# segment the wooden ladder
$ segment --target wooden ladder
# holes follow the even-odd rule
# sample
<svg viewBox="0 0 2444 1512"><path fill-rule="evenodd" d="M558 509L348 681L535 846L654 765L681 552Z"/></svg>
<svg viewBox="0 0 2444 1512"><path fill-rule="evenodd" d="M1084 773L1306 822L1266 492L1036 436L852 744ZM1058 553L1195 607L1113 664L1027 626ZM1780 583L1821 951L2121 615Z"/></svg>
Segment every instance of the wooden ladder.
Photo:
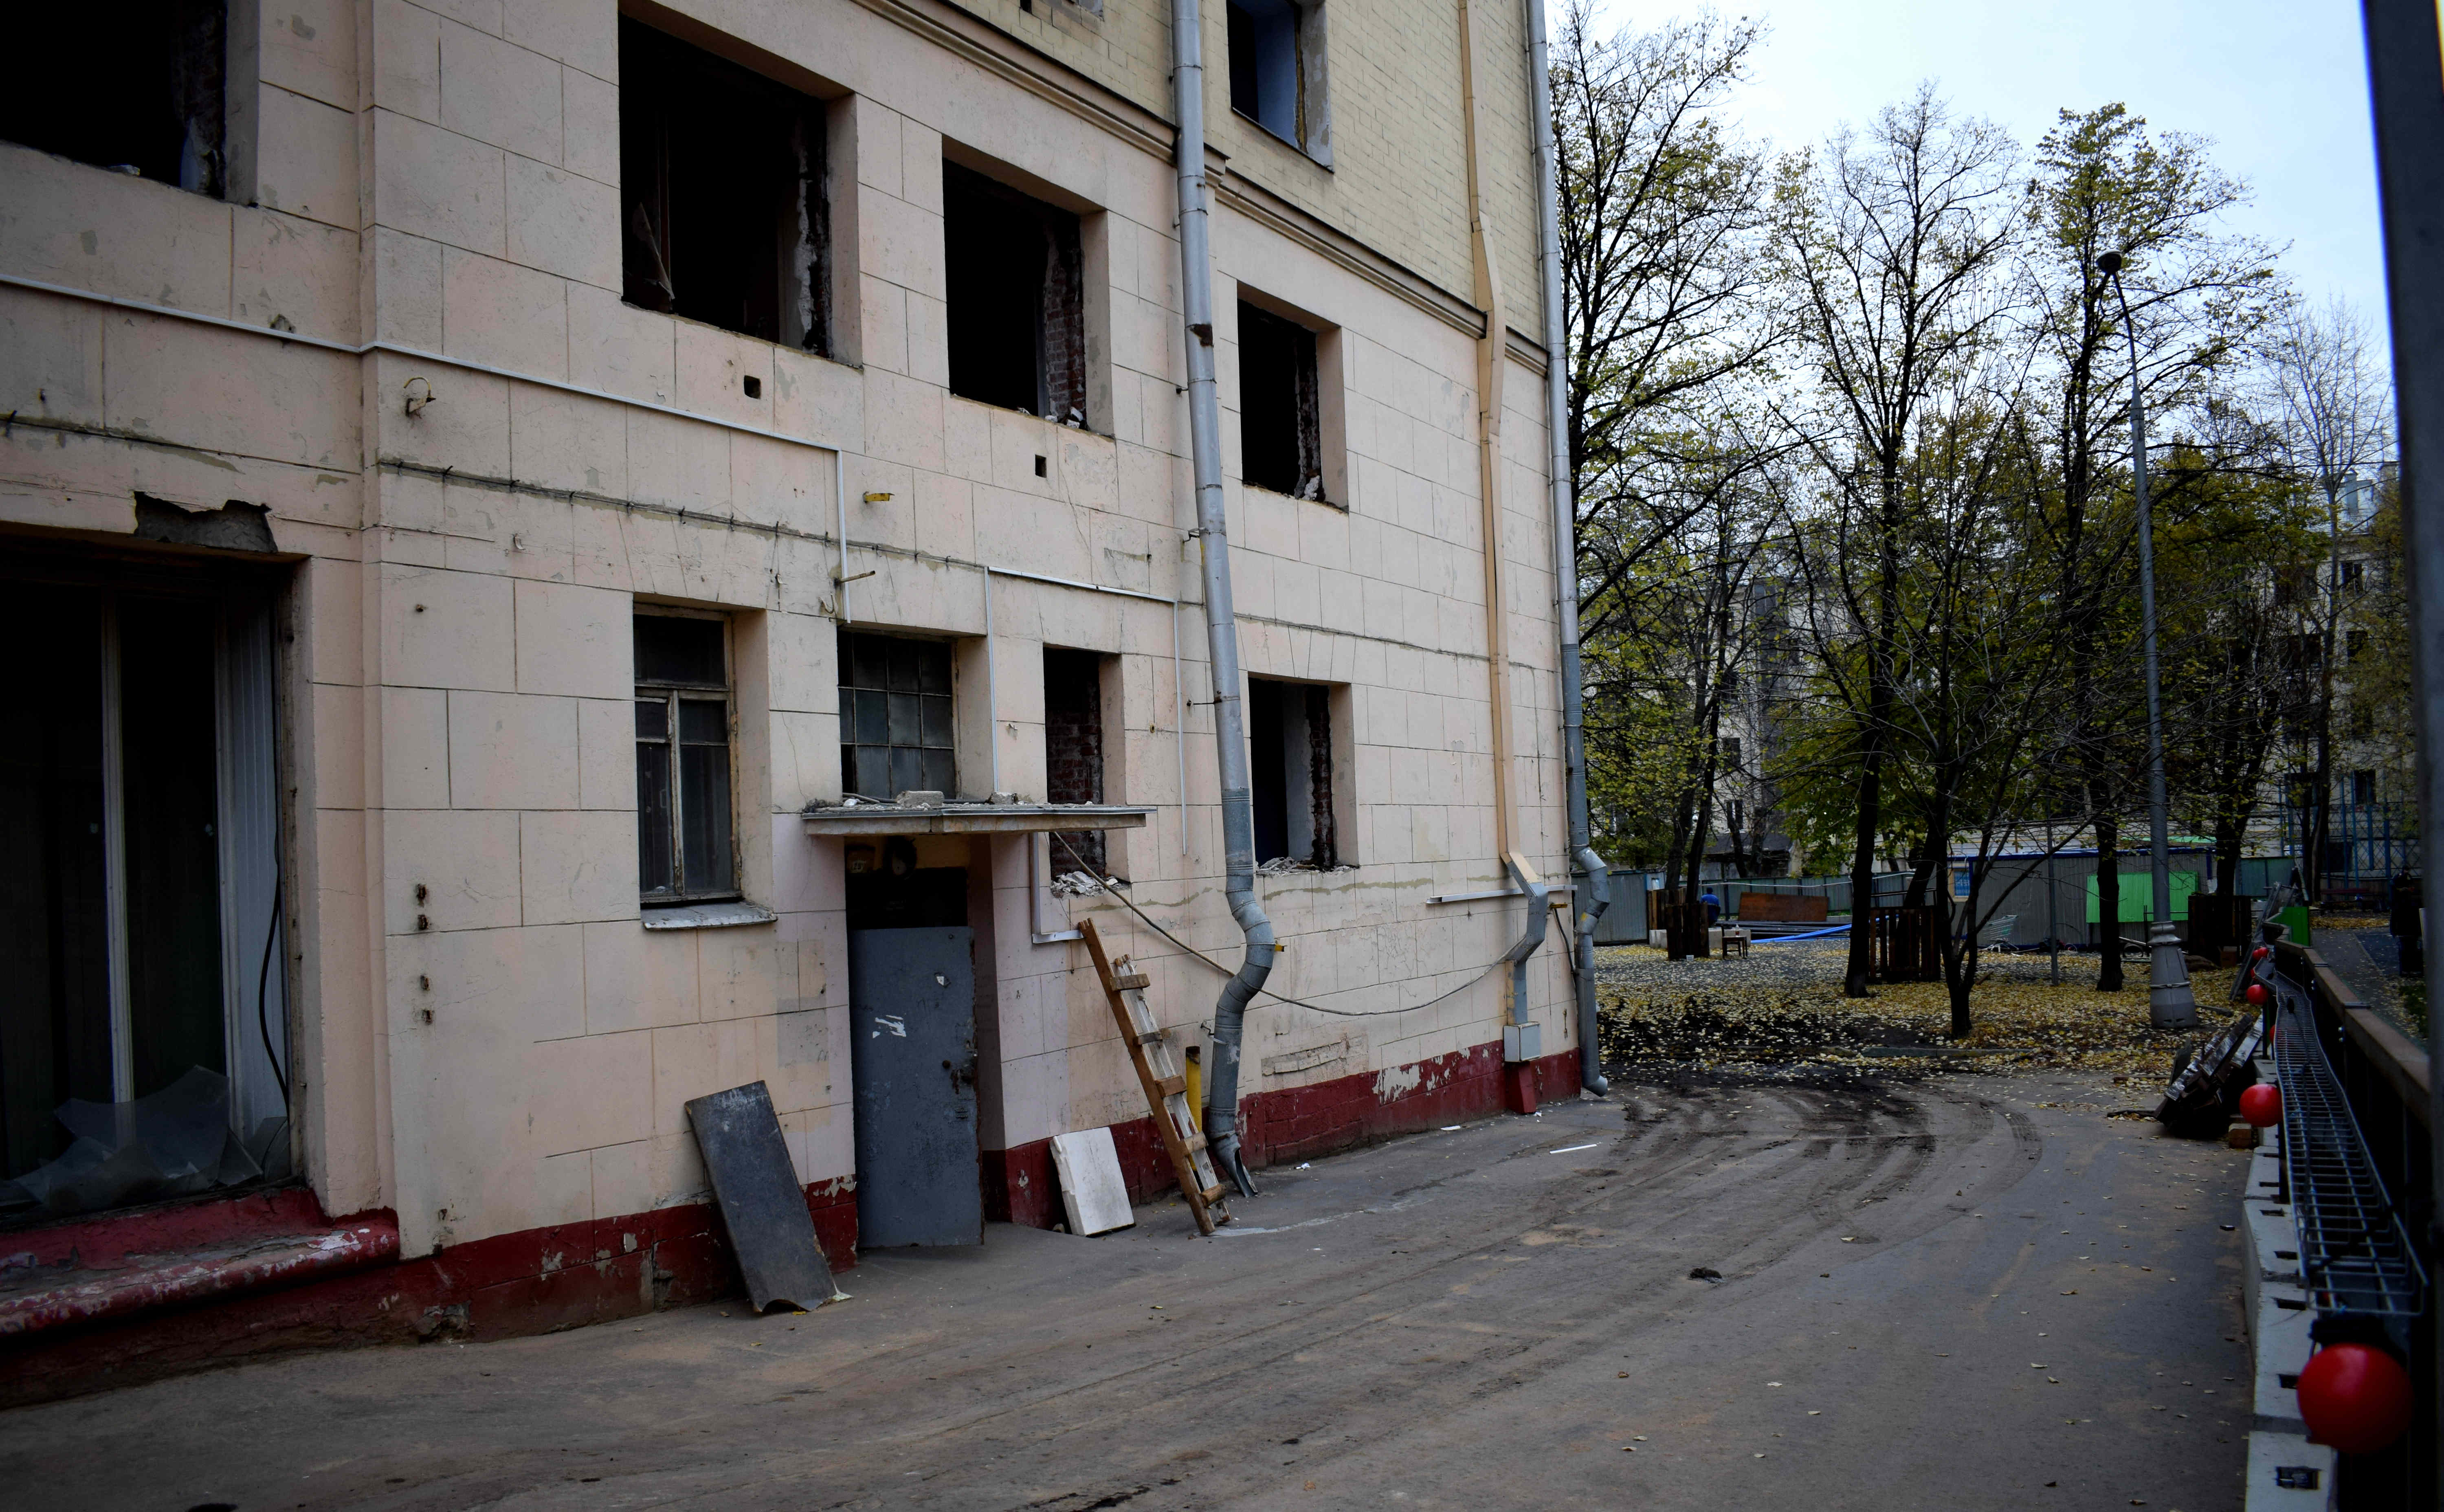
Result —
<svg viewBox="0 0 2444 1512"><path fill-rule="evenodd" d="M1142 994L1151 979L1130 968L1129 957L1108 958L1093 919L1079 925L1183 1192L1202 1235L1213 1235L1217 1223L1230 1222L1219 1184L1207 1152L1207 1143L1198 1126L1198 1111L1190 1105L1185 1081Z"/></svg>

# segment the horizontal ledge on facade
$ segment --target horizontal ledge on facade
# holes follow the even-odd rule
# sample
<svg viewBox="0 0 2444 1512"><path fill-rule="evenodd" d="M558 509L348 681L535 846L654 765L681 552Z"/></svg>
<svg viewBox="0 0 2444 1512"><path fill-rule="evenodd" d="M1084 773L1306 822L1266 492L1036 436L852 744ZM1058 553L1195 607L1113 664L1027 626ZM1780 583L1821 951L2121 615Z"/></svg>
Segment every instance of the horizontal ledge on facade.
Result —
<svg viewBox="0 0 2444 1512"><path fill-rule="evenodd" d="M486 363L462 355L443 354L383 340L351 342L246 323L206 313L1 272L0 287L12 287L94 303L141 315L185 322L350 357L377 354L437 364L634 409L642 410L839 456L842 446L837 441L829 442L675 405L626 396L560 378Z"/></svg>
<svg viewBox="0 0 2444 1512"><path fill-rule="evenodd" d="M778 915L771 910L750 902L731 901L663 907L646 907L641 912L642 927L648 931L729 928L768 924L776 921Z"/></svg>
<svg viewBox="0 0 2444 1512"><path fill-rule="evenodd" d="M808 834L818 836L974 834L1012 834L1142 829L1157 811L1153 806L954 802L934 805L904 805L876 802L834 805L811 805L801 813Z"/></svg>

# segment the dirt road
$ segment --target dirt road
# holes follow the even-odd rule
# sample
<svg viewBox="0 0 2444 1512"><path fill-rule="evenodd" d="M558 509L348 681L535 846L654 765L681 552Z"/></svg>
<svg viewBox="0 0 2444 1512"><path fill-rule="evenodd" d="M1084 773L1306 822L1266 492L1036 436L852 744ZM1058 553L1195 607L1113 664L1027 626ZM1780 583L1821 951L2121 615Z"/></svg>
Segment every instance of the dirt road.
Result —
<svg viewBox="0 0 2444 1512"><path fill-rule="evenodd" d="M17 1508L958 1508L986 1512L1211 1507L2163 1508L2237 1508L2248 1411L2234 1215L2245 1155L2167 1139L2064 1081L1995 1076L1891 1084L1647 1086L1270 1173L1225 1238L1198 1241L1177 1205L1141 1209L1134 1231L1094 1241L996 1226L982 1249L871 1255L842 1282L854 1300L810 1315L751 1318L734 1302L535 1339L299 1356L0 1415L0 1481Z"/></svg>

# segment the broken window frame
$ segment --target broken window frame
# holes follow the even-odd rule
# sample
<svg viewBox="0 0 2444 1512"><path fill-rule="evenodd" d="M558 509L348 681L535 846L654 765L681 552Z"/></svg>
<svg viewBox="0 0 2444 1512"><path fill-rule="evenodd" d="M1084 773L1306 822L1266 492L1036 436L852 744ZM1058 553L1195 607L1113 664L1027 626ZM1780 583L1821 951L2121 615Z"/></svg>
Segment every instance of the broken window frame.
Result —
<svg viewBox="0 0 2444 1512"><path fill-rule="evenodd" d="M729 617L715 613L640 604L633 616L639 640L635 699L640 900L646 909L741 899L737 815L738 776L735 750L734 686ZM721 668L694 676L648 673L643 638L654 621L711 622L717 627ZM720 751L719 797L701 790L690 801L687 763L689 749ZM706 710L714 710L717 736L708 740L702 733ZM658 731L648 729L648 709L657 710ZM691 866L692 852L702 856L701 876ZM647 753L660 751L658 775Z"/></svg>
<svg viewBox="0 0 2444 1512"><path fill-rule="evenodd" d="M1086 276L1082 216L1010 187L976 170L944 158L945 315L950 391L958 396L1083 429L1089 423ZM1020 364L1008 350L991 349L1013 339L1008 329L990 329L1013 304L1012 291L1031 281L1036 290L1026 305L1031 317L1031 383L1012 377ZM1013 270L993 267L994 260L1022 253L1028 260Z"/></svg>
<svg viewBox="0 0 2444 1512"><path fill-rule="evenodd" d="M1244 484L1302 499L1327 503L1322 390L1318 335L1310 327L1243 299L1237 304L1241 477ZM1269 397L1270 390L1283 383L1280 367L1287 366L1288 406L1282 406ZM1280 446L1279 433L1286 423L1291 434L1288 448Z"/></svg>
<svg viewBox="0 0 2444 1512"><path fill-rule="evenodd" d="M625 303L826 357L834 356L827 136L824 101L627 17L620 17L622 296ZM673 202L685 196L682 181L720 152L684 138L715 120L728 138L770 132L779 141L766 140L773 194L773 236L768 267L731 261L722 272L739 289L742 304L731 312L694 281L694 244L688 222L698 212ZM730 228L710 222L705 241L724 259L742 258L746 239L718 233ZM724 279L708 275L706 282L718 290ZM675 136L689 152L675 153Z"/></svg>

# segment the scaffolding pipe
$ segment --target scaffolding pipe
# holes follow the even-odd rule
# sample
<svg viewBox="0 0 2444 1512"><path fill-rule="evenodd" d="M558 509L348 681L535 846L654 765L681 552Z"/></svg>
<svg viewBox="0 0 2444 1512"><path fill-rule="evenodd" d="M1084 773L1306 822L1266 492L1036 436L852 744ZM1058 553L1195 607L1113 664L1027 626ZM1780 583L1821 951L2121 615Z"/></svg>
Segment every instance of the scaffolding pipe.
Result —
<svg viewBox="0 0 2444 1512"><path fill-rule="evenodd" d="M1174 77L1178 124L1176 150L1193 469L1212 674L1226 875L1225 895L1245 939L1244 964L1223 987L1215 1012L1205 1131L1211 1156L1246 1196L1256 1194L1241 1152L1236 1115L1245 1011L1268 976L1277 953L1272 927L1256 895L1250 765L1243 727L1242 686L1231 580L1219 446L1205 164L1204 97L1200 0L1175 0L1173 10Z"/></svg>
<svg viewBox="0 0 2444 1512"><path fill-rule="evenodd" d="M1544 341L1546 358L1546 403L1563 735L1570 857L1583 881L1573 893L1575 914L1572 947L1576 964L1577 1022L1583 1086L1600 1095L1609 1089L1602 1071L1594 956L1595 922L1610 906L1608 866L1592 847L1584 755L1578 586L1575 558L1575 502L1568 431L1568 352L1559 227L1557 142L1548 81L1548 41L1542 0L1528 0L1531 115L1539 139L1536 157L1544 296Z"/></svg>

